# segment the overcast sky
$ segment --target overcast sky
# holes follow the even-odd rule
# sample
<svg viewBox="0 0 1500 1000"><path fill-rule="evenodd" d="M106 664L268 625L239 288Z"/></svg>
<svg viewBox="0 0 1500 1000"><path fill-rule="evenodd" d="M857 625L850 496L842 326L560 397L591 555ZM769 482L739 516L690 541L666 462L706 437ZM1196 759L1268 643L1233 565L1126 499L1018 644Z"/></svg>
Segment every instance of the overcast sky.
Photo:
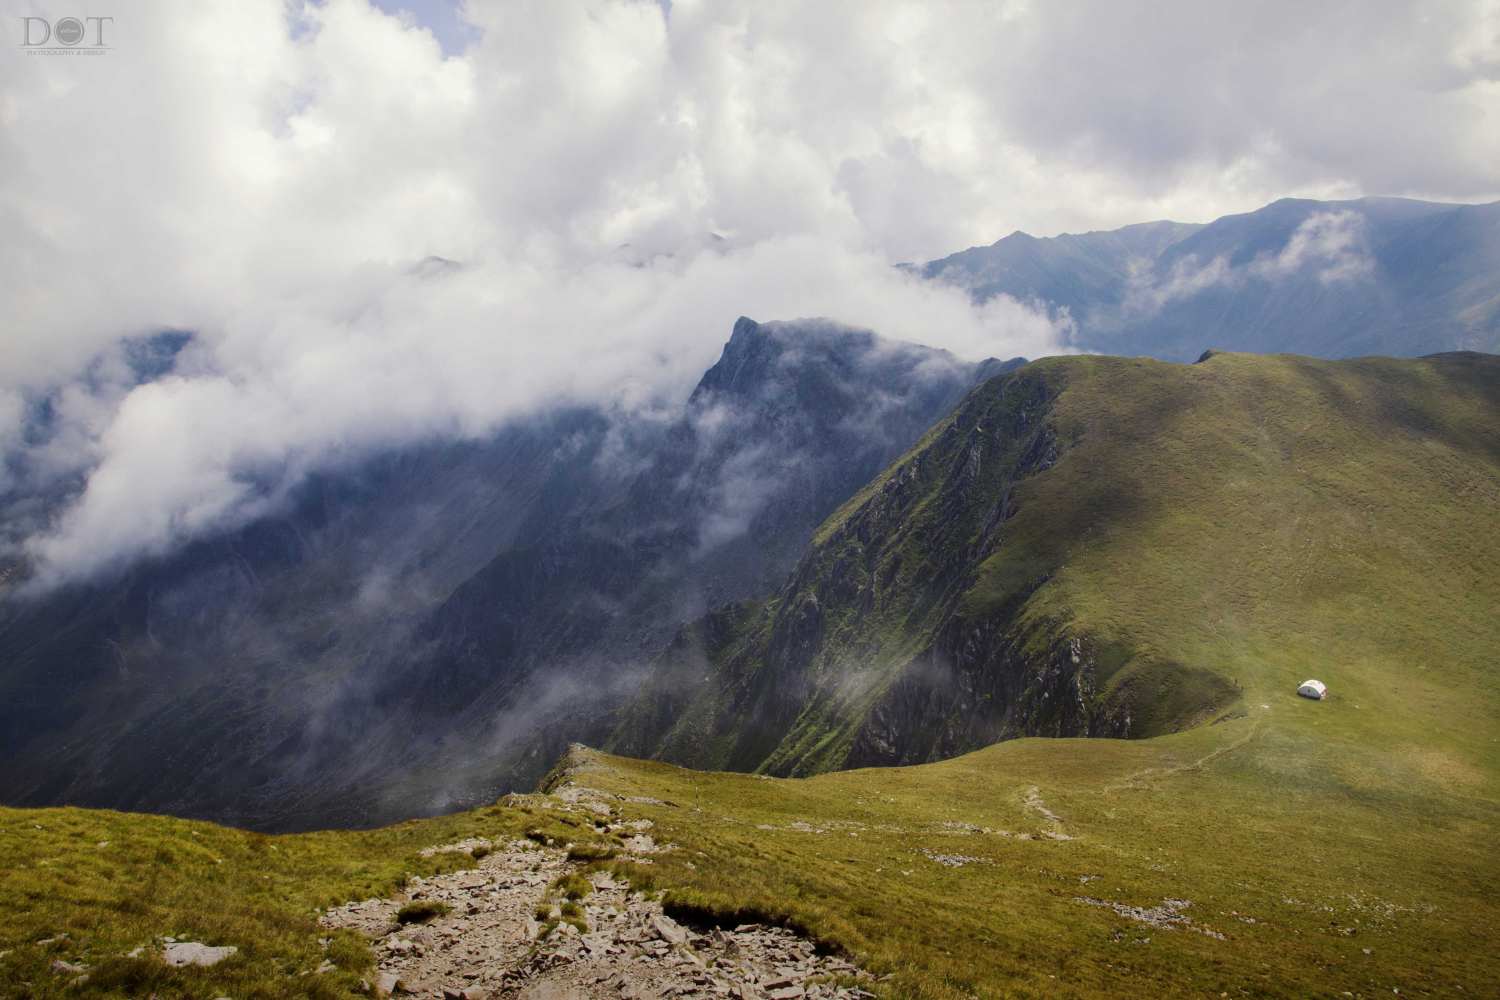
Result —
<svg viewBox="0 0 1500 1000"><path fill-rule="evenodd" d="M1201 222L1289 195L1346 197L1377 193L1472 201L1500 198L1500 4L1493 2L1183 3L496 3L75 0L0 0L7 42L0 54L0 285L6 304L0 354L0 454L19 455L26 407L55 392L60 433L19 484L14 460L0 471L0 488L32 489L38 467L85 476L87 489L27 551L42 570L66 577L245 519L275 500L247 484L278 468L286 482L339 454L431 436L483 434L507 418L562 399L651 401L683 392L714 358L737 314L766 319L821 315L975 356L1049 353L1066 348L1066 326L1007 300L975 309L956 292L920 286L888 266L990 242L1017 228L1041 235L1164 218ZM121 338L167 328L195 333L173 377L134 387L110 360ZM105 17L102 55L24 48L25 19L67 17ZM431 254L463 263L457 271L414 266ZM95 21L78 50L98 41Z"/></svg>

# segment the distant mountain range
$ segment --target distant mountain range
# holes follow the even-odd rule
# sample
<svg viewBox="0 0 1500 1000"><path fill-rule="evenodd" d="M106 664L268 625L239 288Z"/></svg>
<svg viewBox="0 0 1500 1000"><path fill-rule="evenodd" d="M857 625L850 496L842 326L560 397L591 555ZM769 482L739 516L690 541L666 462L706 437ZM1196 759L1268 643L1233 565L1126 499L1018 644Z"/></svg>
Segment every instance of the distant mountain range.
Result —
<svg viewBox="0 0 1500 1000"><path fill-rule="evenodd" d="M912 269L930 279L960 285L981 301L1000 294L1039 303L1074 320L1076 347L1095 352L1190 361L1207 347L1263 353L1295 353L1332 358L1371 355L1414 356L1450 350L1500 351L1500 204L1453 205L1392 198L1369 198L1347 201L1280 200L1255 212L1224 217L1204 226L1156 221L1104 232L1039 239L1018 231L986 247L975 247Z"/></svg>

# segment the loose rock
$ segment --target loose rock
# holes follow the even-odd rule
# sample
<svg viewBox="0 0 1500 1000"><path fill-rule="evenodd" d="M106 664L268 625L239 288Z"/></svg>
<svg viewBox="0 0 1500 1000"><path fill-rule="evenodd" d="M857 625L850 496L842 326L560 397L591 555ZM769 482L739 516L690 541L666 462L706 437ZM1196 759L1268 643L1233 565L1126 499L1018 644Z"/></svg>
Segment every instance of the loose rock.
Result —
<svg viewBox="0 0 1500 1000"><path fill-rule="evenodd" d="M832 985L830 978L863 976L853 964L836 956L818 955L812 943L787 929L754 924L698 932L667 915L659 902L647 899L605 872L590 873L594 891L579 902L586 931L558 920L555 908L545 925L534 920L554 880L582 866L568 861L563 851L519 841L493 847L475 869L411 880L404 898L355 902L329 911L321 917L325 926L357 929L374 939L379 971L376 991L384 996L398 991L450 1000L482 1000L501 997L535 1000L688 996L755 998L759 1000L857 1000L864 991ZM448 903L450 912L425 925L392 934L395 912L408 898L419 897Z"/></svg>
<svg viewBox="0 0 1500 1000"><path fill-rule="evenodd" d="M162 957L165 963L172 966L212 966L237 953L237 946L210 946L197 942L169 942L164 947Z"/></svg>

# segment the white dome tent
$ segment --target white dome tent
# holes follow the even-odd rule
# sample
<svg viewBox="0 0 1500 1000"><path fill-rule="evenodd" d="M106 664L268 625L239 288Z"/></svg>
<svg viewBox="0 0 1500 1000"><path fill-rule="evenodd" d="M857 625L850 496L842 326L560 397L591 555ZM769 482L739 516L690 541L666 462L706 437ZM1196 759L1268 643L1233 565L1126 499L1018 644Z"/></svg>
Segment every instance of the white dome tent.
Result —
<svg viewBox="0 0 1500 1000"><path fill-rule="evenodd" d="M1297 693L1304 697L1316 700L1323 700L1327 694L1326 684L1313 678L1305 681L1299 686Z"/></svg>

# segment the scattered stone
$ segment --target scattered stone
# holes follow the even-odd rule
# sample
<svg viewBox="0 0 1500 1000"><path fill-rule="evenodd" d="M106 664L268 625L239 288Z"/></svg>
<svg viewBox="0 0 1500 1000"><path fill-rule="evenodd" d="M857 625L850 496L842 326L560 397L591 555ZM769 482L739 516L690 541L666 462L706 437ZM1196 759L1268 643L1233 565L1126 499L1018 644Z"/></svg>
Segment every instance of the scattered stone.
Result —
<svg viewBox="0 0 1500 1000"><path fill-rule="evenodd" d="M653 854L671 849L664 845L658 845L649 834L641 833L630 836L623 841L623 850L628 854Z"/></svg>
<svg viewBox="0 0 1500 1000"><path fill-rule="evenodd" d="M674 945L684 944L688 938L685 930L669 917L664 914L651 919L651 924L657 935L663 940Z"/></svg>
<svg viewBox="0 0 1500 1000"><path fill-rule="evenodd" d="M1076 902L1112 910L1118 914L1134 921L1165 930L1185 928L1218 940L1226 940L1226 936L1221 932L1194 922L1182 912L1193 904L1187 899L1165 898L1160 905L1155 907L1139 907L1114 901L1087 897L1075 897Z"/></svg>
<svg viewBox="0 0 1500 1000"><path fill-rule="evenodd" d="M326 911L321 918L324 927L356 929L377 941L379 996L397 992L456 1000L516 997L526 1000L697 997L773 999L773 990L786 991L773 1000L856 1000L867 995L858 988L834 985L833 977L863 977L863 973L845 959L817 953L811 942L786 929L755 924L697 932L666 915L660 903L631 890L628 884L604 872L588 873L595 890L579 902L586 932L561 921L549 888L556 879L583 867L568 860L563 850L520 841L496 846L472 870L412 879L401 898L355 902ZM404 902L419 897L448 903L450 912L420 927L393 932L394 914ZM562 809L601 799L581 793ZM535 921L539 910L550 913L545 923ZM645 837L654 851L664 849Z"/></svg>
<svg viewBox="0 0 1500 1000"><path fill-rule="evenodd" d="M236 954L238 950L236 946L209 946L199 942L178 942L167 939L169 943L164 946L162 958L166 964L176 967L189 966L212 966Z"/></svg>
<svg viewBox="0 0 1500 1000"><path fill-rule="evenodd" d="M989 863L986 859L972 856L962 855L942 854L923 847L919 852L930 860L948 867L961 867L965 865Z"/></svg>
<svg viewBox="0 0 1500 1000"><path fill-rule="evenodd" d="M87 966L80 963L73 963L58 959L52 961L51 966L52 971L60 974L75 975L81 975L87 971Z"/></svg>

